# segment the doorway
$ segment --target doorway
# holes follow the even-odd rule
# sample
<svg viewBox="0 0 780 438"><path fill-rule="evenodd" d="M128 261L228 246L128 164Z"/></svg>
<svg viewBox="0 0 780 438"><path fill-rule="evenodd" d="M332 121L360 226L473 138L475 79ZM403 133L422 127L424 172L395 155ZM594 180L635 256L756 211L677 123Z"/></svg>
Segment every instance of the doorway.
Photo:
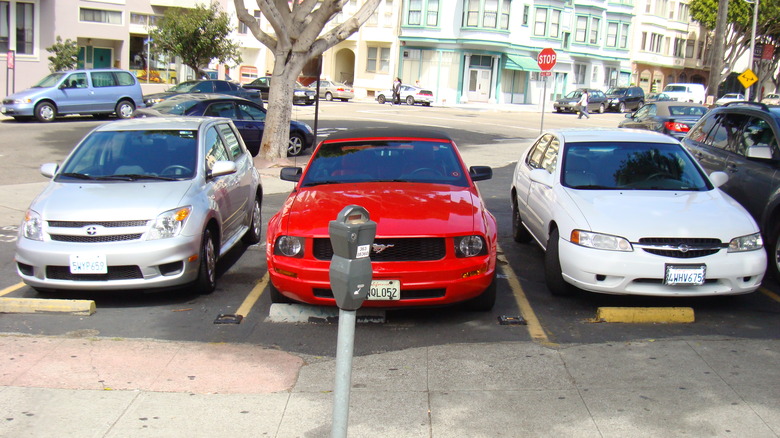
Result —
<svg viewBox="0 0 780 438"><path fill-rule="evenodd" d="M490 95L491 74L491 70L483 69L473 69L469 69L469 80L467 94L468 100L471 102L488 102Z"/></svg>

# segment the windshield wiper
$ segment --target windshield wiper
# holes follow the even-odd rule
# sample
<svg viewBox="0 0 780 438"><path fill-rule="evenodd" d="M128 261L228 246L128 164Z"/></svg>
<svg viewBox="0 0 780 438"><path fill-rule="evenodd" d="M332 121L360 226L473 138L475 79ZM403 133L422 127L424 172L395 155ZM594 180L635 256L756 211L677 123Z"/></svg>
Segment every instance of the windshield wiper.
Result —
<svg viewBox="0 0 780 438"><path fill-rule="evenodd" d="M305 184L301 186L304 187L311 187L320 185L324 185L337 184L345 183L345 181L327 180L323 181L316 181L308 182Z"/></svg>
<svg viewBox="0 0 780 438"><path fill-rule="evenodd" d="M63 173L59 175L61 176L73 178L87 180L91 180L96 178L93 177L85 174L72 172L67 172L69 173Z"/></svg>
<svg viewBox="0 0 780 438"><path fill-rule="evenodd" d="M111 175L103 176L96 179L103 180L121 180L132 181L144 179L172 181L176 180L176 178L161 176L145 174L120 174L116 175Z"/></svg>
<svg viewBox="0 0 780 438"><path fill-rule="evenodd" d="M596 185L579 185L577 186L572 186L570 187L574 189L578 189L603 190L613 190L618 188L612 186Z"/></svg>

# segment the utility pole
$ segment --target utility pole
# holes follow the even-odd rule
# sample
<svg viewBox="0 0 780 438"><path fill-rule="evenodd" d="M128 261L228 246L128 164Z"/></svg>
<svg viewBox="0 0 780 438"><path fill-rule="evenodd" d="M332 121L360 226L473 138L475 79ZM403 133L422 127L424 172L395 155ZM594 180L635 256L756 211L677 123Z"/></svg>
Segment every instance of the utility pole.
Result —
<svg viewBox="0 0 780 438"><path fill-rule="evenodd" d="M729 0L718 0L718 12L710 60L710 73L708 87L708 95L712 95L716 100L718 97L718 87L722 80L722 75L725 49L724 47L726 35L728 8Z"/></svg>

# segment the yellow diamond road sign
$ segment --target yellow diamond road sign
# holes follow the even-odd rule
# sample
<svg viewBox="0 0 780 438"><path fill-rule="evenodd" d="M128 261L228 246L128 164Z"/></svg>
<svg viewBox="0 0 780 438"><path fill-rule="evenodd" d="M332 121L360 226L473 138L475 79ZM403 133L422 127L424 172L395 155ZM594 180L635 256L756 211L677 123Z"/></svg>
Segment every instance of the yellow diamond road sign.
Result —
<svg viewBox="0 0 780 438"><path fill-rule="evenodd" d="M737 77L738 79L743 86L747 88L754 84L758 79L758 78L755 74L751 69L747 69L747 70Z"/></svg>

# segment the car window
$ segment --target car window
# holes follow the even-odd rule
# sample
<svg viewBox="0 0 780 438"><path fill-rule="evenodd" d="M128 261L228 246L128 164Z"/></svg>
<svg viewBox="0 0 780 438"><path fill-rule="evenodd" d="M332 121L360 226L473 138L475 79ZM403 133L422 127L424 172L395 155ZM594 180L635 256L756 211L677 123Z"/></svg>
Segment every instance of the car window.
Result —
<svg viewBox="0 0 780 438"><path fill-rule="evenodd" d="M223 81L215 81L213 82L214 86L214 91L218 93L230 91L230 88L227 82Z"/></svg>
<svg viewBox="0 0 780 438"><path fill-rule="evenodd" d="M213 168L214 163L217 161L223 161L230 160L227 150L222 140L215 127L209 127L206 133L205 140L205 157L204 161L206 168L206 170L210 172Z"/></svg>
<svg viewBox="0 0 780 438"><path fill-rule="evenodd" d="M717 114L718 122L707 139L706 143L718 148L735 152L735 144L747 116L739 114L727 114Z"/></svg>
<svg viewBox="0 0 780 438"><path fill-rule="evenodd" d="M546 134L541 138L532 146L531 150L528 155L527 163L532 169L541 168L541 161L543 157L544 152L552 138L552 134Z"/></svg>
<svg viewBox="0 0 780 438"><path fill-rule="evenodd" d="M642 107L634 113L635 118L643 118L647 117L656 113L656 105L652 104L647 104Z"/></svg>
<svg viewBox="0 0 780 438"><path fill-rule="evenodd" d="M134 85L135 83L135 79L130 73L126 72L115 72L116 77L119 85L125 86Z"/></svg>
<svg viewBox="0 0 780 438"><path fill-rule="evenodd" d="M65 88L87 88L86 73L75 73L68 76L64 83Z"/></svg>
<svg viewBox="0 0 780 438"><path fill-rule="evenodd" d="M228 151L232 160L236 160L238 158L242 155L242 151L240 143L236 135L229 124L223 123L218 125L219 129L223 136Z"/></svg>
<svg viewBox="0 0 780 438"><path fill-rule="evenodd" d="M237 104L238 112L238 116L239 120L245 120L264 121L266 116L265 112L254 106L248 104L242 103Z"/></svg>
<svg viewBox="0 0 780 438"><path fill-rule="evenodd" d="M553 137L551 141L545 151L542 159L540 164L541 168L545 169L551 174L555 171L557 164L559 147L560 143L557 138Z"/></svg>
<svg viewBox="0 0 780 438"><path fill-rule="evenodd" d="M242 87L234 83L230 82L226 82L227 85L229 90L232 91L238 91L242 90Z"/></svg>
<svg viewBox="0 0 780 438"><path fill-rule="evenodd" d="M97 88L102 87L116 86L117 84L115 76L112 72L91 72L90 74L93 86Z"/></svg>
<svg viewBox="0 0 780 438"><path fill-rule="evenodd" d="M679 116L682 115L696 115L700 116L704 114L708 109L703 107L687 106L669 106L668 108L671 115Z"/></svg>
<svg viewBox="0 0 780 438"><path fill-rule="evenodd" d="M768 122L758 117L750 117L746 122L741 135L735 146L735 152L741 155L745 155L748 147L753 146L769 146L773 152L773 155L777 155L777 140L773 131Z"/></svg>
<svg viewBox="0 0 780 438"><path fill-rule="evenodd" d="M204 81L197 83L194 87L193 86L191 91L197 92L208 93L213 91L213 86L211 81Z"/></svg>
<svg viewBox="0 0 780 438"><path fill-rule="evenodd" d="M234 106L232 102L219 102L209 105L209 106L204 113L204 116L215 117L226 117L231 119L235 118L235 113Z"/></svg>

